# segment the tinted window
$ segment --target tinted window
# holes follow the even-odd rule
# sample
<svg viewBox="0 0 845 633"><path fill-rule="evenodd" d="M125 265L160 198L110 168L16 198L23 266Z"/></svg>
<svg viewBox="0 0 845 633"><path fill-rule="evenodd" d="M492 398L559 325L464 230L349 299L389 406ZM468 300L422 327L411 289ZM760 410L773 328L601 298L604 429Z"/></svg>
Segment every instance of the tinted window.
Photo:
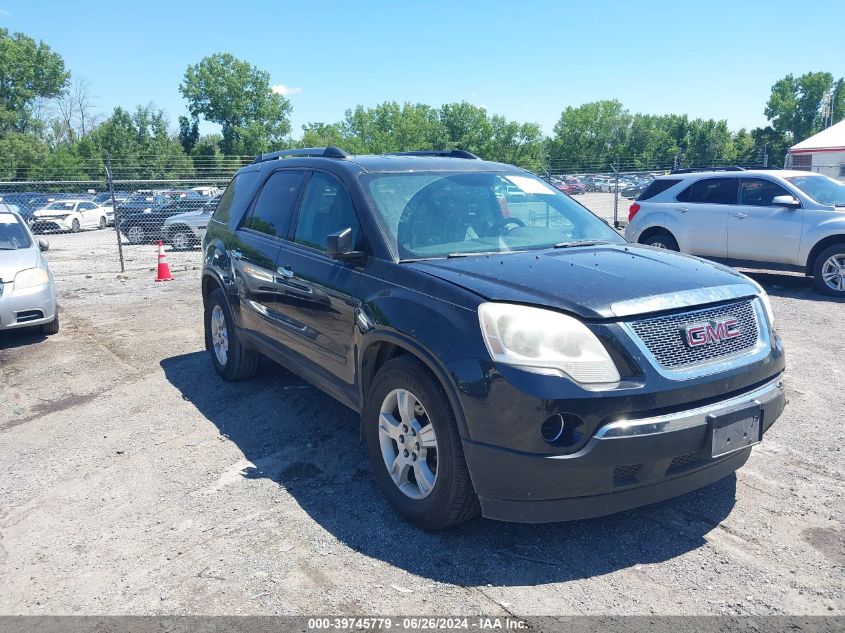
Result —
<svg viewBox="0 0 845 633"><path fill-rule="evenodd" d="M681 182L679 179L662 179L660 180L653 180L638 197L637 200L647 200Z"/></svg>
<svg viewBox="0 0 845 633"><path fill-rule="evenodd" d="M684 202L718 204L736 204L739 179L733 178L706 178L696 182L679 194L676 199Z"/></svg>
<svg viewBox="0 0 845 633"><path fill-rule="evenodd" d="M244 224L247 228L269 235L282 238L287 237L295 202L303 177L303 172L284 170L273 173L263 186L258 196L248 219Z"/></svg>
<svg viewBox="0 0 845 633"><path fill-rule="evenodd" d="M326 236L346 228L353 228L353 243L358 247L360 229L351 199L346 189L340 181L328 174L314 173L307 186L296 227L295 242L324 251L326 247Z"/></svg>
<svg viewBox="0 0 845 633"><path fill-rule="evenodd" d="M777 184L767 179L742 179L740 186L740 204L754 206L772 206L772 199L777 196L788 195L792 195Z"/></svg>
<svg viewBox="0 0 845 633"><path fill-rule="evenodd" d="M260 171L247 171L236 175L228 185L220 201L214 214L213 219L222 223L228 223L233 217L239 219L248 205L254 191L256 181L260 175Z"/></svg>

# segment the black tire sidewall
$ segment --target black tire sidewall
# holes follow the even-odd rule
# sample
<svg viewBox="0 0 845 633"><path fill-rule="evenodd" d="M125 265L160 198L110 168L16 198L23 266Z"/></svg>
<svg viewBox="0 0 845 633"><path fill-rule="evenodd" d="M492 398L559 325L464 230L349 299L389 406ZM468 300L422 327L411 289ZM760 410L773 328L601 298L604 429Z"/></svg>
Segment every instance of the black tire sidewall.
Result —
<svg viewBox="0 0 845 633"><path fill-rule="evenodd" d="M444 392L421 364L407 361L400 362L396 359L386 364L377 374L373 381L363 412L363 434L373 467L375 478L391 503L404 518L425 529L438 529L447 525L442 521L448 516L455 493L456 460L464 458L454 449L460 440L453 412ZM380 409L385 397L395 389L405 389L411 392L422 404L434 429L437 440L437 477L434 488L430 494L422 499L410 499L393 482L382 457L378 429Z"/></svg>
<svg viewBox="0 0 845 633"><path fill-rule="evenodd" d="M845 297L845 291L838 291L828 287L822 278L822 268L825 262L832 256L838 254L845 256L845 243L839 243L831 246L823 250L817 257L814 263L813 270L814 281L818 290L835 297Z"/></svg>
<svg viewBox="0 0 845 633"><path fill-rule="evenodd" d="M666 232L662 232L653 234L643 242L645 245L652 246L652 241L659 241L665 244L668 250L678 252L679 248L676 241L673 236Z"/></svg>

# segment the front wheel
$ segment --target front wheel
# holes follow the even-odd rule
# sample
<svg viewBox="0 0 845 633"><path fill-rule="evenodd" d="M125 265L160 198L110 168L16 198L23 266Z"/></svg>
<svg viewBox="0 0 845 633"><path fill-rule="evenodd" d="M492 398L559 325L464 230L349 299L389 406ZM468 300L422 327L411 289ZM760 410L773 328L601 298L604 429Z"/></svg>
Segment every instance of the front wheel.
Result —
<svg viewBox="0 0 845 633"><path fill-rule="evenodd" d="M469 475L453 410L441 386L423 364L412 356L404 355L387 362L374 377L363 412L364 435L376 480L391 504L407 520L417 526L429 530L444 529L471 519L479 514L479 504Z"/></svg>
<svg viewBox="0 0 845 633"><path fill-rule="evenodd" d="M99 230L102 230L106 228L107 224L107 220L105 216L101 216L99 222L98 226Z"/></svg>
<svg viewBox="0 0 845 633"><path fill-rule="evenodd" d="M258 370L259 355L244 348L239 338L235 323L223 292L218 288L211 293L206 303L204 319L206 348L209 353L214 368L224 380L233 381L253 377Z"/></svg>
<svg viewBox="0 0 845 633"><path fill-rule="evenodd" d="M832 245L820 253L815 262L813 274L816 287L827 294L839 297L845 297L845 243Z"/></svg>
<svg viewBox="0 0 845 633"><path fill-rule="evenodd" d="M144 229L140 226L135 225L129 228L127 232L127 237L130 243L136 245L142 244L145 239L145 234Z"/></svg>
<svg viewBox="0 0 845 633"><path fill-rule="evenodd" d="M71 225L71 232L76 233L80 231L81 229L80 221L77 219L73 219Z"/></svg>
<svg viewBox="0 0 845 633"><path fill-rule="evenodd" d="M189 250L193 245L193 235L188 230L178 227L171 234L171 244L174 250Z"/></svg>
<svg viewBox="0 0 845 633"><path fill-rule="evenodd" d="M679 247L674 237L666 232L652 233L650 236L641 242L642 244L658 248L679 252Z"/></svg>

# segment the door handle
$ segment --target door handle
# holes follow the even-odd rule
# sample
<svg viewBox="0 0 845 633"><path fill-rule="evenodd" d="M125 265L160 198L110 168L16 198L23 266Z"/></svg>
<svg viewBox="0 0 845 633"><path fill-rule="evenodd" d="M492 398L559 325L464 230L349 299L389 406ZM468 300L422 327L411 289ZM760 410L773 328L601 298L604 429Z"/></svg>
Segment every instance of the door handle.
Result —
<svg viewBox="0 0 845 633"><path fill-rule="evenodd" d="M242 259L242 252L239 250L232 250L230 254L233 259L238 260Z"/></svg>
<svg viewBox="0 0 845 633"><path fill-rule="evenodd" d="M277 273L285 278L290 278L294 276L294 272L290 268L286 266L287 267L277 267Z"/></svg>
<svg viewBox="0 0 845 633"><path fill-rule="evenodd" d="M688 212L689 209L686 207L680 207L678 208L679 212L684 213Z"/></svg>
<svg viewBox="0 0 845 633"><path fill-rule="evenodd" d="M748 215L740 212L740 213L735 214L735 217L741 219L748 217Z"/></svg>

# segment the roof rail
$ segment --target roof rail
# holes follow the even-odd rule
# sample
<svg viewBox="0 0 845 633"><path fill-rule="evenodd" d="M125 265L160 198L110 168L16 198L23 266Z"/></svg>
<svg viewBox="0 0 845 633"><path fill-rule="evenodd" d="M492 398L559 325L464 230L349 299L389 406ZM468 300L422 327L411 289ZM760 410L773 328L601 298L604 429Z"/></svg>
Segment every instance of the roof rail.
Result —
<svg viewBox="0 0 845 633"><path fill-rule="evenodd" d="M297 157L320 157L344 159L350 156L340 148L332 146L327 147L309 148L291 149L262 154L255 156L253 163L258 163L278 159Z"/></svg>
<svg viewBox="0 0 845 633"><path fill-rule="evenodd" d="M389 152L385 155L401 156L417 156L440 157L445 157L467 159L479 159L479 157L465 150L457 149L453 149L451 150L431 150L419 151Z"/></svg>
<svg viewBox="0 0 845 633"><path fill-rule="evenodd" d="M738 166L728 166L726 167L712 167L690 168L677 169L670 172L672 174L681 174L701 172L720 171L728 172L745 171L745 168Z"/></svg>

